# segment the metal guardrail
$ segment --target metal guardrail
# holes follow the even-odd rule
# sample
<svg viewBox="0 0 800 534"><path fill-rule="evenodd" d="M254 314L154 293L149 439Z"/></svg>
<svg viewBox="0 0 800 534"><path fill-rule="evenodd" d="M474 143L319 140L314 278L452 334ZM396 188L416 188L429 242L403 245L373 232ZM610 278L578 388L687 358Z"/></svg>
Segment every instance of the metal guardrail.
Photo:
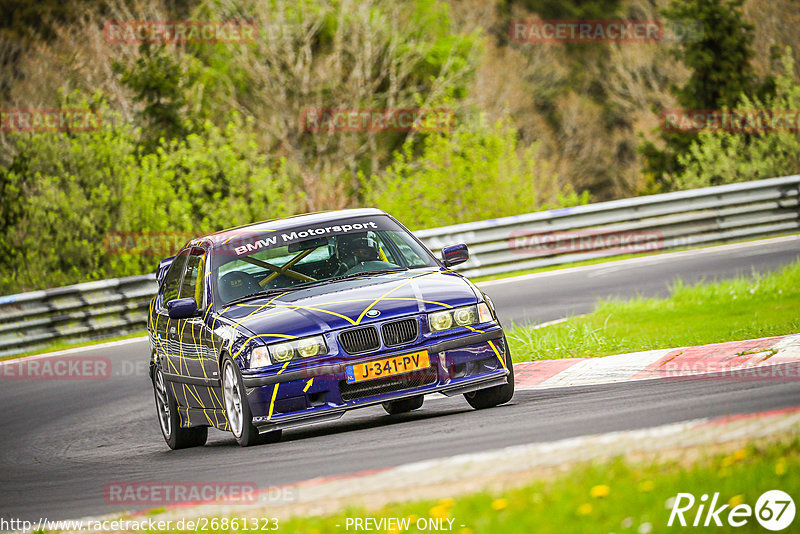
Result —
<svg viewBox="0 0 800 534"><path fill-rule="evenodd" d="M44 347L59 341L78 342L122 335L142 330L146 325L148 305L157 288L154 274L106 280L0 297L0 356L11 355Z"/></svg>
<svg viewBox="0 0 800 534"><path fill-rule="evenodd" d="M791 176L605 202L418 231L416 235L435 251L446 245L463 242L470 246L471 259L457 268L466 276L487 276L625 254L642 250L663 250L789 233L800 229L800 175ZM620 244L621 238L630 238L630 245ZM633 244L637 237L641 240L638 247Z"/></svg>
<svg viewBox="0 0 800 534"><path fill-rule="evenodd" d="M418 231L416 235L437 253L445 245L464 242L470 246L471 259L456 268L468 276L487 276L644 251L663 250L794 232L800 230L800 175L612 201ZM146 323L147 307L156 290L155 276L149 274L0 297L0 357L32 350L60 341L81 341L125 334L143 329Z"/></svg>

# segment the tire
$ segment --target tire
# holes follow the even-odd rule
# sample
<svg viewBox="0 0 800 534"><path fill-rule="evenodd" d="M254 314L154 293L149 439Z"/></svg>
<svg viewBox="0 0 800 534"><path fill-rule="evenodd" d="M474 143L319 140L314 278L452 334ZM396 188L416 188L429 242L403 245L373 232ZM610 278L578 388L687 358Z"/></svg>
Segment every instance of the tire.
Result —
<svg viewBox="0 0 800 534"><path fill-rule="evenodd" d="M424 396L422 395L396 401L386 402L382 403L383 408L388 414L393 415L409 412L421 408L424 401Z"/></svg>
<svg viewBox="0 0 800 534"><path fill-rule="evenodd" d="M238 367L229 356L225 356L222 361L221 370L223 399L230 429L239 445L244 447L280 441L282 430L277 430L261 434L252 423L252 414L246 396L242 377Z"/></svg>
<svg viewBox="0 0 800 534"><path fill-rule="evenodd" d="M157 368L153 376L154 393L159 424L163 436L170 449L175 450L205 445L209 428L205 426L200 427L184 428L180 427L180 421L177 402L166 384L161 369Z"/></svg>
<svg viewBox="0 0 800 534"><path fill-rule="evenodd" d="M463 394L468 402L474 409L482 409L494 407L509 402L513 396L514 392L514 371L510 353L507 342L504 337L504 342L506 349L505 359L506 367L510 372L507 376L508 384L500 385Z"/></svg>

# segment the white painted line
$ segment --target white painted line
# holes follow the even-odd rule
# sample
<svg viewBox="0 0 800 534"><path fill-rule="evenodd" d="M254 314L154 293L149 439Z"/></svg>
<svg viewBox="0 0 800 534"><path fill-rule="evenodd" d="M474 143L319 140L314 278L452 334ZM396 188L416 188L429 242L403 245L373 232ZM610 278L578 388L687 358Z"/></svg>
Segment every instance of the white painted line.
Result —
<svg viewBox="0 0 800 534"><path fill-rule="evenodd" d="M800 240L800 235L791 235L750 242L711 246L689 250L673 252L667 252L653 255L606 262L590 265L572 267L493 280L475 283L480 287L511 283L527 280L587 271L607 269L611 266L625 266L655 262L667 261L672 259L700 254L712 254L734 250Z"/></svg>
<svg viewBox="0 0 800 534"><path fill-rule="evenodd" d="M676 349L669 348L608 356L583 360L541 383L540 387L560 386L595 385L630 380L638 373Z"/></svg>
<svg viewBox="0 0 800 534"><path fill-rule="evenodd" d="M0 366L15 363L22 361L28 361L48 358L58 356L96 350L103 350L108 348L146 341L149 340L147 336L133 338L79 347L35 355L17 358L13 358L6 360L0 361Z"/></svg>
<svg viewBox="0 0 800 534"><path fill-rule="evenodd" d="M555 325L565 322L570 319L578 318L584 316L585 314L580 315L571 316L545 322L541 323L531 326L526 326L523 328L530 329L538 329Z"/></svg>

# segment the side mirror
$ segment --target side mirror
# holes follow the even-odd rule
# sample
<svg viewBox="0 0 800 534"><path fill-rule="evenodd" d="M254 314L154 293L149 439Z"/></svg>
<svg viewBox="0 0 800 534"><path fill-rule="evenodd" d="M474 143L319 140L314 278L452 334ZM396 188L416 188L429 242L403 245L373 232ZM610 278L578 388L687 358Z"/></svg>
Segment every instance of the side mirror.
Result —
<svg viewBox="0 0 800 534"><path fill-rule="evenodd" d="M183 319L196 316L198 311L196 302L193 297L177 299L167 302L166 305L169 317L173 319Z"/></svg>
<svg viewBox="0 0 800 534"><path fill-rule="evenodd" d="M466 244L462 244L464 243L443 247L441 251L442 261L446 267L451 267L466 262L469 258L469 252Z"/></svg>

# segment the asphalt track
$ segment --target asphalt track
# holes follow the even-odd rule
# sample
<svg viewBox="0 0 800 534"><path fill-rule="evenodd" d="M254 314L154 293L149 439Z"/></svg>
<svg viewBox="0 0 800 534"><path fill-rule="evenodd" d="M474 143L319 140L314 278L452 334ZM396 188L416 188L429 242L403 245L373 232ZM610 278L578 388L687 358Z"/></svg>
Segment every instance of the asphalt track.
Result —
<svg viewBox="0 0 800 534"><path fill-rule="evenodd" d="M112 360L113 376L103 381L0 381L0 405L3 413L0 434L0 518L33 520L93 516L122 510L105 503L104 488L108 483L155 481L207 481L254 482L263 488L324 476L339 475L433 458L605 432L636 429L685 420L800 406L800 381L746 381L674 379L535 391L519 391L509 405L483 411L473 411L462 398L429 398L420 412L388 417L379 406L348 413L340 420L285 432L280 443L241 450L230 435L211 429L206 447L169 452L158 430L151 389L145 373L146 342L134 342L88 350L82 354L107 356ZM609 296L662 295L677 275L688 281L719 279L757 271L771 271L800 258L800 237L678 253L547 273L481 285L494 300L506 324L546 321L590 311L596 299Z"/></svg>

